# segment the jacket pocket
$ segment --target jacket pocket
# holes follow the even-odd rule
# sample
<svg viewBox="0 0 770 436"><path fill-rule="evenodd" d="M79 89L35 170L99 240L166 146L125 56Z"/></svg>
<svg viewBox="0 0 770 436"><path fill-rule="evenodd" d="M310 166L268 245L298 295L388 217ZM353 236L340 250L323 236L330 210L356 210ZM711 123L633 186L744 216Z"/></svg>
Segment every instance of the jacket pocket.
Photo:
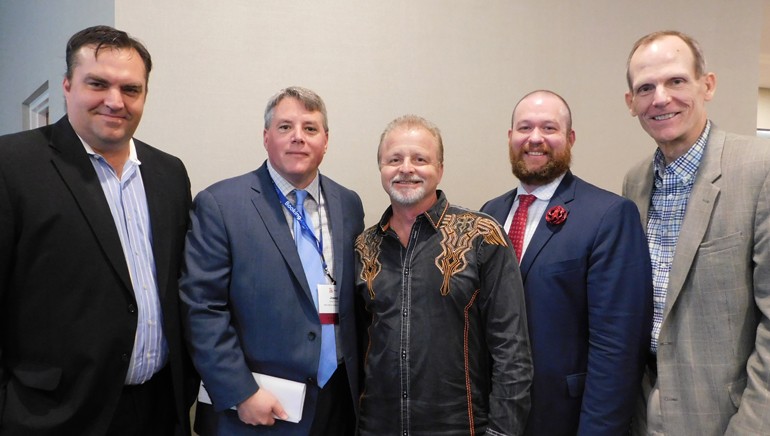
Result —
<svg viewBox="0 0 770 436"><path fill-rule="evenodd" d="M49 367L33 364L22 364L15 367L8 368L14 377L23 385L30 388L48 391L52 391L58 387L61 378L62 370L56 367Z"/></svg>
<svg viewBox="0 0 770 436"><path fill-rule="evenodd" d="M586 373L580 373L567 376L566 380L568 391L569 396L573 398L578 398L582 397L584 391L585 383Z"/></svg>

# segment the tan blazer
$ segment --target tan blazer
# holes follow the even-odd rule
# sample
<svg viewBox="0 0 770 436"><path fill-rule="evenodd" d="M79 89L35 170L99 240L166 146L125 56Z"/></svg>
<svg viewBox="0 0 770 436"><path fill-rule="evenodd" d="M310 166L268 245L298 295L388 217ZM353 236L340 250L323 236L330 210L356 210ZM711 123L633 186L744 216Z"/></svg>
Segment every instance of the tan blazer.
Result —
<svg viewBox="0 0 770 436"><path fill-rule="evenodd" d="M770 435L770 284L770 142L751 137L734 135L712 128L687 207L670 274L657 357L659 385L664 428L667 435ZM652 159L648 159L630 170L624 181L623 194L637 204L646 230L653 178Z"/></svg>

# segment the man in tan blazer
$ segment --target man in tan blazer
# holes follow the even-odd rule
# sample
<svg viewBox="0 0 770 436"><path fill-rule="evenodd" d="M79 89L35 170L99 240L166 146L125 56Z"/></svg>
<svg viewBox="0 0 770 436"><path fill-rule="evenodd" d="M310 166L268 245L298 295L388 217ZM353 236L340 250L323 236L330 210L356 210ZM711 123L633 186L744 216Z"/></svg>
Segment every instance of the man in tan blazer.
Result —
<svg viewBox="0 0 770 436"><path fill-rule="evenodd" d="M705 61L697 42L685 34L669 31L650 34L636 42L629 57L627 74L629 90L625 97L632 116L637 116L642 127L659 145L653 156L631 169L624 180L623 194L637 203L650 245L655 293L651 353L643 385L643 398L635 419L634 435L770 435L770 236L770 142L720 131L707 117L705 103L713 98L717 76L705 71Z"/></svg>

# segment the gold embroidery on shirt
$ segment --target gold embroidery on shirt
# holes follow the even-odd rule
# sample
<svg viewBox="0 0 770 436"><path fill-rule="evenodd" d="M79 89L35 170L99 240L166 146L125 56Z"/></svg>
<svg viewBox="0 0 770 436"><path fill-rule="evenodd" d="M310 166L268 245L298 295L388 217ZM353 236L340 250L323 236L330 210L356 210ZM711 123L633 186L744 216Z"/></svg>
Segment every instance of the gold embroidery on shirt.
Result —
<svg viewBox="0 0 770 436"><path fill-rule="evenodd" d="M435 259L435 264L444 277L440 291L442 296L448 295L450 291L450 280L452 276L465 270L468 263L466 255L473 246L473 241L478 237L482 237L487 244L506 246L507 242L500 228L494 221L487 217L468 212L457 214L446 214L440 229L442 237L440 244L443 252Z"/></svg>
<svg viewBox="0 0 770 436"><path fill-rule="evenodd" d="M382 266L379 260L380 248L382 238L376 228L369 229L357 237L355 244L355 249L360 259L361 265L361 269L360 278L366 282L370 298L375 299L375 294L373 290L373 280L381 272Z"/></svg>

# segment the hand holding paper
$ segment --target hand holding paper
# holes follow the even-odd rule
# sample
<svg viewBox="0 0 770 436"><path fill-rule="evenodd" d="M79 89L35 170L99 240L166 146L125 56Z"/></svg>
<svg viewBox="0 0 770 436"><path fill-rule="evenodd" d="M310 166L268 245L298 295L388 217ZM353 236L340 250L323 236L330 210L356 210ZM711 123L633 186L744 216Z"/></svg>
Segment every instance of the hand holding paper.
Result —
<svg viewBox="0 0 770 436"><path fill-rule="evenodd" d="M241 403L237 405L237 410L239 418L244 423L252 425L265 425L270 426L274 424L274 417L285 421L288 417L283 407L273 394L261 387L258 391Z"/></svg>
<svg viewBox="0 0 770 436"><path fill-rule="evenodd" d="M232 409L237 410L242 421L252 425L272 425L274 418L296 423L301 420L306 390L306 384L258 373L251 373L260 389L251 397ZM207 404L212 403L205 386L201 382L198 398L199 402ZM242 413L242 405L244 405Z"/></svg>

